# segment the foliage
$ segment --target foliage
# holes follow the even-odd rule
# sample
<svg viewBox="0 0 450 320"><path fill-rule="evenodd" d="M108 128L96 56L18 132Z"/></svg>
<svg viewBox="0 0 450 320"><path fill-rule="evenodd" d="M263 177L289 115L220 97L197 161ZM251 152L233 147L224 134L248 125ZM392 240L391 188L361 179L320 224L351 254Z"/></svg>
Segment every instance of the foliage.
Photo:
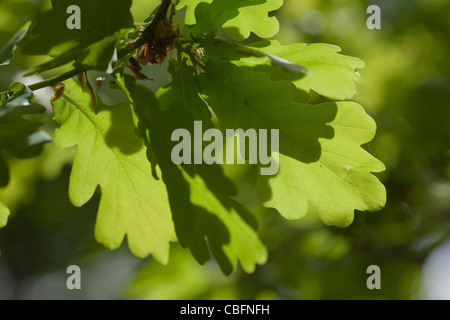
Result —
<svg viewBox="0 0 450 320"><path fill-rule="evenodd" d="M83 206L93 195L98 184L101 188L102 196L98 213L95 234L98 241L111 249L119 248L126 233L131 251L138 256L145 257L150 251L156 260L166 264L168 260L169 242L176 240L167 199L167 194L161 181L155 180L151 174L142 140L134 134L133 119L128 105L124 103L111 107L100 102L96 107L95 113L91 108L92 100L89 94L84 94L79 86L69 79L66 83L64 97L54 103L55 120L62 125L55 131L55 144L62 149L77 145L77 152L72 171L69 190L70 199L75 206Z"/></svg>
<svg viewBox="0 0 450 320"><path fill-rule="evenodd" d="M21 158L27 158L37 156L42 150L44 144L51 141L51 137L45 132L38 129L40 123L27 120L22 117L25 115L30 115L45 112L45 107L32 102L33 92L22 84L16 83L10 86L12 92L11 96L1 95L2 106L0 110L0 187L4 187L8 185L10 180L10 174L5 155L11 155ZM0 201L0 227L5 226L9 213L9 209ZM16 40L21 37L15 36ZM5 64L9 63L5 60Z"/></svg>
<svg viewBox="0 0 450 320"><path fill-rule="evenodd" d="M130 12L131 0L120 1L116 0L110 1L106 0L96 1L83 0L76 2L83 14L83 28L73 30L67 29L66 22L68 17L66 10L73 3L63 0L52 1L53 9L41 15L41 16L28 34L28 38L22 50L24 54L35 55L47 54L53 56L51 60L30 70L28 74L40 73L73 62L76 69L83 70L98 70L105 71L109 68L114 55L117 41L123 38L133 25Z"/></svg>
<svg viewBox="0 0 450 320"><path fill-rule="evenodd" d="M275 41L254 43L247 45L215 39L221 27L235 40L246 40L252 32L263 39L274 36L279 30L278 20L268 14L281 6L283 1L180 1L178 8L187 7L184 30L178 32L172 22L171 0L164 0L141 30L133 26L130 11L131 1L79 1L82 14L82 29L71 30L66 27L68 0L53 0L52 9L42 14L23 37L27 25L1 50L2 65L9 63L19 40L23 53L29 55L50 55L51 59L31 69L27 74L38 74L70 64L69 71L29 87L16 84L2 95L2 113L12 110L18 115L7 123L13 130L2 130L15 138L0 139L2 149L10 149L14 155L34 156L49 139L33 124L21 118L22 114L43 111L40 107L29 104L33 90L61 82L52 100L55 121L61 126L55 130L54 143L61 148L77 147L69 185L70 200L76 206L84 206L100 186L101 196L95 230L96 239L110 249L118 248L127 234L130 250L139 257L151 255L162 264L168 263L170 242L178 240L202 264L208 260L210 249L225 274L232 273L238 259L244 270L250 273L267 260L267 250L256 233L256 218L236 199L237 187L218 164L174 164L170 157L174 142L170 136L175 129L183 128L193 133L193 121L202 121L207 128L236 129L279 129L281 142L276 157L281 169L274 177L259 175L257 187L260 198L265 206L275 208L287 219L297 219L314 210L326 224L345 227L352 223L355 209L373 211L383 208L386 198L384 186L370 173L384 171L384 165L360 146L374 139L376 124L358 103L337 101L351 99L356 93L354 80L360 80L357 70L365 65L361 60L339 54L340 48L324 44L298 44L283 46ZM112 87L123 92L128 100L112 106L105 105L94 91L85 72L89 70L97 70L113 75ZM150 81L138 64L161 63L173 56L168 69L172 82L155 93L144 85ZM327 98L328 102L317 104L308 101L312 90ZM80 85L67 78L79 74ZM138 82L129 75L128 68L133 71ZM5 173L2 185L8 184ZM6 163L2 161L3 173Z"/></svg>
<svg viewBox="0 0 450 320"><path fill-rule="evenodd" d="M449 3L411 1L406 8L402 2L379 3L382 10L382 30L369 30L365 27L367 2L355 0L341 2L285 0L283 6L274 14L282 25L276 39L281 43L316 43L309 46L293 44L307 49L327 43L339 44L344 53L359 57L366 62L366 67L359 71L365 80L365 85L357 85L356 101L362 104L377 123L377 134L372 142L363 146L386 164L387 172L377 175L387 187L389 197L386 207L375 214L356 214L352 225L344 229L323 225L314 214L308 214L299 221L286 221L272 209L263 208L255 192L257 172L255 166L223 165L224 173L239 187L239 196L233 199L245 205L259 219L258 235L267 248L270 258L251 275L236 270L231 276L223 277L214 262L199 267L188 252L172 244L169 266L161 266L150 258L140 260L131 256L125 248L106 253L94 240L93 229L100 199L100 191L79 210L70 203L67 193L72 160L77 148L59 150L49 143L38 158L22 160L5 153L11 178L8 187L0 190L0 200L9 206L11 213L8 226L0 230L0 298L84 298L217 299L368 299L406 299L424 297L423 283L431 275L426 273L433 250L448 237L449 187L450 170L448 118L448 83L449 65L446 60L450 52L448 41L449 28L448 21ZM49 9L50 1L5 0L0 2L0 44L6 44L22 26L39 12ZM24 56L16 49L11 65L0 68L0 87L3 92L14 81L27 82L27 78L20 79L23 70L47 62L48 58L37 56ZM237 58L231 52L223 62L230 62L248 71L254 70L243 61L264 60L271 72L271 80L289 80L296 83L296 74L284 71L291 65L281 60L283 67L273 69L271 56L244 56L240 50ZM167 63L142 70L152 81L137 82L147 87L156 88L172 80L170 74L165 72ZM65 269L70 264L79 264L83 271L83 290L78 292L67 291ZM143 21L161 0L133 0L131 10L136 21ZM382 290L368 290L366 286L366 267L372 264L380 265L382 274ZM110 90L104 84L98 94L103 102L111 106L125 102L119 90ZM315 87L308 95L298 89L295 101L312 103L328 101L315 93L319 88ZM44 131L53 132L56 124L47 113L38 118L44 121ZM443 292L448 266L442 263L438 289ZM37 90L35 100L47 106L46 90ZM70 70L70 65L49 72L48 77ZM351 68L352 60L348 60L348 80L358 76ZM313 66L304 61L310 76L298 79L304 81L311 79ZM89 72L91 81L105 74ZM174 88L170 86L158 90L157 96ZM345 80L326 88L332 89L341 84L354 82ZM336 47L328 45L332 57L343 57L332 52ZM245 49L256 47L264 49L264 45L254 44ZM214 53L210 49L204 49L208 57ZM437 265L432 274L439 277ZM188 89L197 86L189 81ZM263 66L257 66L257 70L265 72ZM31 83L41 80L33 77ZM253 35L246 43L256 39ZM223 45L218 53L225 52Z"/></svg>

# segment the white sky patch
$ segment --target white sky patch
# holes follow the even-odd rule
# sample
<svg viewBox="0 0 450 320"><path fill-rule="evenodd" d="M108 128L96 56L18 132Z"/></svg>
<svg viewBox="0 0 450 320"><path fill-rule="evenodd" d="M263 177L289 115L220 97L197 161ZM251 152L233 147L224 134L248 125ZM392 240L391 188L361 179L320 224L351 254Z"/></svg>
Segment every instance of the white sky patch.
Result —
<svg viewBox="0 0 450 320"><path fill-rule="evenodd" d="M49 112L52 112L51 103L50 105L50 100L54 93L53 89L49 87L46 87L41 89L34 91L35 95L34 101L46 107ZM15 73L13 78L13 82L19 82L24 84L27 86L44 81L45 79L40 76L35 76L23 77L23 73Z"/></svg>
<svg viewBox="0 0 450 320"><path fill-rule="evenodd" d="M422 269L421 282L421 292L424 298L424 299L439 300L450 300L450 294L450 239L446 241L446 242L439 246L430 253L425 262Z"/></svg>

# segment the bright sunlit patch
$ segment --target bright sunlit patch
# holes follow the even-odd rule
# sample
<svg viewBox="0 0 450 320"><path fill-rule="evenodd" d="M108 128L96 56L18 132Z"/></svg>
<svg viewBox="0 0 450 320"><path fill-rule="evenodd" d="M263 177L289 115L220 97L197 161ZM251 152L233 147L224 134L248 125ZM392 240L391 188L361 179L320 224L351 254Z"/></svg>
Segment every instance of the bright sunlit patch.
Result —
<svg viewBox="0 0 450 320"><path fill-rule="evenodd" d="M450 299L450 274L448 271L450 268L450 240L447 241L432 251L425 261L422 271L421 288L421 293L425 299L438 300L446 300Z"/></svg>

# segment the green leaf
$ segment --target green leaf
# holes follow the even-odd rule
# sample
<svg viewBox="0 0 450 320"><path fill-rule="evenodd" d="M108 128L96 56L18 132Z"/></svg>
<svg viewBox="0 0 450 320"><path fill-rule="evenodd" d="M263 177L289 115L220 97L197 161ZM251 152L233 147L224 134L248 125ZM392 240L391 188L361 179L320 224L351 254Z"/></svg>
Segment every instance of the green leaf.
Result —
<svg viewBox="0 0 450 320"><path fill-rule="evenodd" d="M195 11L196 7L201 3L210 3L214 1L212 0L180 0L177 6L177 9L181 9L186 6L185 24L189 25L193 25L196 24Z"/></svg>
<svg viewBox="0 0 450 320"><path fill-rule="evenodd" d="M5 226L6 226L8 218L10 214L10 212L8 208L5 204L0 201L0 228L2 228ZM1 256L1 251L0 254ZM0 157L1 159L1 155Z"/></svg>
<svg viewBox="0 0 450 320"><path fill-rule="evenodd" d="M28 74L43 72L66 64L75 61L75 66L81 69L94 69L102 71L106 71L115 53L115 46L117 41L124 38L129 29L133 27L133 20L130 12L131 0L79 0L76 4L81 9L81 29L69 30L66 23L71 14L66 13L67 8L75 3L69 0L53 1L53 9L42 14L29 34L31 39L24 45L23 52L30 55L36 55L49 54L53 59L31 70Z"/></svg>
<svg viewBox="0 0 450 320"><path fill-rule="evenodd" d="M271 74L279 72L278 68L269 68L271 67L279 67L288 72L282 75L293 77L292 81L299 79L308 74L309 70L305 67L301 65L271 54L262 51L256 48L238 43L225 41L218 39L208 39L205 41L201 41L199 45L207 52L207 56L217 60L224 60L229 61L239 66L245 66L260 68L266 68L266 72ZM264 59L257 60L250 64L246 63L246 59L255 57L264 58ZM266 62L270 62L269 66Z"/></svg>
<svg viewBox="0 0 450 320"><path fill-rule="evenodd" d="M275 17L269 17L269 12L280 8L284 0L234 0L222 1L216 0L211 3L199 3L199 1L186 1L182 2L188 6L187 17L187 24L193 20L190 15L192 11L192 7L196 6L195 13L197 23L193 29L194 37L214 37L222 26L228 35L236 40L243 40L249 37L251 31L260 37L264 38L268 38L277 34L279 29L279 23Z"/></svg>
<svg viewBox="0 0 450 320"><path fill-rule="evenodd" d="M10 63L13 57L17 44L22 38L25 33L26 33L30 25L29 21L6 43L4 47L0 49L0 66L7 65Z"/></svg>
<svg viewBox="0 0 450 320"><path fill-rule="evenodd" d="M206 34L214 36L222 26L229 36L236 40L241 41L249 37L251 31L260 37L265 38L269 38L277 34L279 30L279 25L278 20L274 17L269 17L269 12L279 9L283 5L283 0L259 0L254 1L250 0L236 1L236 5L237 11L230 6L234 4L227 1L224 7L225 1L221 3L217 0L208 7L200 8L197 14L198 20L209 19L208 23L212 26L212 31ZM181 0L177 8L187 7L185 21L186 25L192 25L196 24L196 9L199 4L204 3L211 4L212 0ZM219 19L217 25L211 23L214 19L214 13L228 17L229 12L233 12L231 16L236 16L228 20L224 18Z"/></svg>
<svg viewBox="0 0 450 320"><path fill-rule="evenodd" d="M4 187L8 185L9 183L10 176L8 164L7 163L3 156L0 153L0 187Z"/></svg>
<svg viewBox="0 0 450 320"><path fill-rule="evenodd" d="M132 78L126 77L126 84L123 88L130 100L139 119L140 132L145 136L150 153L155 156L149 159L158 163L161 168L162 176L167 188L175 226L178 238L183 247L188 247L196 259L203 264L209 259L209 251L205 241L206 239L217 261L224 273L229 274L235 267L238 258L245 272L253 272L256 264L263 264L267 259L267 251L255 232L255 221L246 209L229 197L237 192L234 184L224 176L220 167L216 165L175 165L171 158L171 151L175 143L171 141L171 135L174 129L185 128L192 133L194 121L202 119L203 115L189 112L196 106L200 110L206 107L198 95L198 90L195 86L194 69L189 67L182 67L176 73L172 64L171 71L173 78L172 86L158 93L157 99L149 89L136 85Z"/></svg>
<svg viewBox="0 0 450 320"><path fill-rule="evenodd" d="M204 238L207 238L212 251L225 274L230 274L235 268L237 258L245 272L252 273L255 269L255 264L264 264L267 260L267 251L255 231L255 227L250 220L250 213L241 205L227 197L220 196L220 183L223 183L223 179L220 175L216 174L211 177L206 177L198 172L194 175L181 170L185 180L189 185L189 194L190 204L194 209L190 222L196 221L194 230L190 229L192 225L188 225L180 224L181 233L188 235L188 246L194 254L202 250L197 241L204 242ZM214 177L214 187L211 186L211 181ZM178 192L174 188L172 192ZM178 196L175 201L178 201ZM202 261L201 256L199 261Z"/></svg>
<svg viewBox="0 0 450 320"><path fill-rule="evenodd" d="M51 137L45 132L37 129L42 124L38 122L33 122L24 118L24 116L42 113L46 111L45 107L32 102L33 96L33 92L23 84L15 83L9 87L13 93L11 96L3 95L0 107L0 151L7 151L20 158L25 158L37 156L42 150L44 144L51 141Z"/></svg>
<svg viewBox="0 0 450 320"><path fill-rule="evenodd" d="M296 44L284 46L275 41L264 41L251 44L247 49L221 41L216 41L204 43L206 53L216 59L230 59L234 64L244 67L249 70L268 73L273 80L290 80L299 90L296 99L300 102L307 102L311 89L322 95L334 100L350 100L356 95L356 81L361 83L362 79L357 70L363 68L365 64L360 59L340 54L340 48L336 46L322 43L314 44ZM251 50L257 50L266 54L278 57L306 68L308 73L298 73L289 71L289 68L274 66L274 62L268 57L263 57L251 54Z"/></svg>
<svg viewBox="0 0 450 320"><path fill-rule="evenodd" d="M239 15L235 18L228 21L223 25L223 28L228 35L235 40L242 41L248 38L252 32L261 38L269 38L275 36L279 31L279 23L276 17L269 17L269 12L279 9L283 4L283 0L268 0L264 3L260 2L260 3L248 6L242 7L239 10Z"/></svg>
<svg viewBox="0 0 450 320"><path fill-rule="evenodd" d="M1 101L0 108L0 187L4 187L8 185L10 178L9 168L3 154L4 152L9 153L16 157L23 158L35 157L41 153L44 144L51 141L51 137L45 132L37 129L42 123L27 120L23 117L41 113L46 111L45 107L32 102L33 96L33 92L27 87L20 83L16 83L10 86L10 91L1 95L0 100ZM2 211L6 224L6 218L7 208L0 203L0 225L2 218Z"/></svg>
<svg viewBox="0 0 450 320"><path fill-rule="evenodd" d="M7 223L7 219L10 213L8 208L7 208L5 204L3 204L0 200L0 228L5 227Z"/></svg>
<svg viewBox="0 0 450 320"><path fill-rule="evenodd" d="M96 107L96 112L91 109L91 98L89 93L84 93L76 82L70 79L66 84L63 98L53 103L56 121L62 125L55 133L55 144L61 148L78 147L71 174L69 192L72 203L77 206L82 206L92 197L98 185L102 192L95 230L96 240L110 249L119 248L126 234L130 249L137 257L144 257L151 253L156 260L165 264L169 257L169 243L176 240L175 234L166 192L163 183L153 178L142 140L136 135L132 116L128 103L123 103L112 107L104 105L101 101Z"/></svg>
<svg viewBox="0 0 450 320"><path fill-rule="evenodd" d="M255 71L264 71L269 73L273 80L287 79L294 83L297 88L303 92L308 93L312 90L331 99L340 100L348 100L353 98L356 93L356 81L360 82L362 79L357 70L362 68L366 65L360 59L340 54L341 49L336 46L322 43L312 44L304 44L282 45L276 41L266 41L253 45L259 50L268 54L274 55L303 66L308 69L308 75L294 74L280 68L272 68L268 66L269 62L267 58L259 58L253 57L241 59L242 64L252 68L256 64ZM261 66L261 59L265 59L266 63Z"/></svg>
<svg viewBox="0 0 450 320"><path fill-rule="evenodd" d="M163 110L176 110L182 108L183 112L192 114L195 120L201 120L205 129L214 127L210 120L212 116L206 104L201 98L198 93L198 79L194 76L195 70L191 67L185 65L183 60L176 72L173 63L170 64L169 71L172 76L172 80L171 84L158 90L157 93L159 104Z"/></svg>
<svg viewBox="0 0 450 320"><path fill-rule="evenodd" d="M88 46L87 49L82 52L75 50L66 51L56 58L37 66L25 74L27 75L38 74L49 70L57 68L73 61L74 61L73 66L78 69L81 73L85 70L99 70L108 72L112 72L111 64L114 62L115 56L115 45L117 41L117 36L107 37Z"/></svg>
<svg viewBox="0 0 450 320"><path fill-rule="evenodd" d="M310 105L295 102L296 88L287 81L272 81L268 74L249 71L229 63L209 60L200 81L202 91L209 105L214 111L223 127L232 128L279 129L280 140L279 151L279 173L274 176L260 176L258 180L258 191L266 206L277 208L282 215L290 220L300 218L310 210L315 210L326 224L344 227L353 222L354 209L374 211L384 206L386 199L384 186L370 173L385 170L384 165L359 146L373 139L376 129L375 122L366 114L361 106L352 102L325 103L318 105Z"/></svg>

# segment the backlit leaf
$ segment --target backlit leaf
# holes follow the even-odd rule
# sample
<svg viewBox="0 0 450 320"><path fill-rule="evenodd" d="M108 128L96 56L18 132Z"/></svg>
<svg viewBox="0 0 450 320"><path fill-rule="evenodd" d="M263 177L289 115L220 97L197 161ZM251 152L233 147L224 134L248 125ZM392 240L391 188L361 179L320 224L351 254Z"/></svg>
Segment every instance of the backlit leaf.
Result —
<svg viewBox="0 0 450 320"><path fill-rule="evenodd" d="M204 1L189 1L187 0L182 3L188 5L186 23L192 23L192 8L195 7L195 14L197 22L193 30L196 37L206 36L213 37L216 35L220 28L224 28L228 35L236 40L243 40L249 37L251 31L260 37L265 38L271 37L278 33L279 27L278 20L274 17L269 17L269 12L273 11L281 7L283 0L230 0L224 1L220 0L216 0L211 3L204 3Z"/></svg>
<svg viewBox="0 0 450 320"><path fill-rule="evenodd" d="M22 84L16 83L11 85L9 93L4 93L1 98L0 113L0 187L6 186L9 182L9 170L7 164L1 153L6 152L18 158L27 158L34 157L40 154L45 143L51 141L50 135L44 131L37 129L41 126L41 122L32 121L24 118L24 116L28 116L46 112L46 108L33 102L33 92Z"/></svg>
<svg viewBox="0 0 450 320"><path fill-rule="evenodd" d="M261 38L270 38L276 35L279 30L279 23L276 17L270 17L269 13L280 8L283 4L283 0L268 0L263 3L257 3L253 5L240 8L238 16L226 22L223 26L223 28L231 38L240 41L247 39L250 35L251 31Z"/></svg>
<svg viewBox="0 0 450 320"><path fill-rule="evenodd" d="M277 208L283 216L289 219L301 218L308 210L315 210L325 223L342 227L348 226L353 220L354 209L374 211L384 206L386 199L384 186L370 173L384 170L384 165L359 146L370 141L374 136L376 128L375 122L366 114L361 106L352 102L325 103L318 105L311 105L294 102L295 86L286 81L272 81L267 74L248 71L228 63L211 61L208 63L201 81L202 92L224 128L233 128L280 129L280 138L279 173L274 176L260 176L258 183L259 193L266 206Z"/></svg>
<svg viewBox="0 0 450 320"><path fill-rule="evenodd" d="M28 74L40 73L72 62L81 70L93 69L106 71L115 53L115 45L117 41L123 38L128 30L133 27L133 20L130 12L131 0L80 0L76 2L81 11L81 29L68 29L66 20L72 15L67 12L67 8L75 3L71 0L58 0L53 2L53 8L39 17L35 26L31 28L29 35L30 39L23 48L23 53L31 55L40 55L47 54L53 57L53 59L31 70Z"/></svg>
<svg viewBox="0 0 450 320"><path fill-rule="evenodd" d="M162 182L153 178L142 140L136 135L132 117L128 104L124 103L114 106L107 106L100 102L94 111L91 106L91 98L89 93L84 93L74 81L68 80L63 98L53 103L56 121L62 125L55 133L55 143L62 148L68 148L77 145L77 152L73 166L70 180L69 193L72 203L77 206L82 206L92 197L97 187L101 188L101 197L95 231L96 239L110 249L118 248L127 234L130 250L139 257L144 257L150 253L158 262L167 263L169 255L169 243L176 240L165 188Z"/></svg>
<svg viewBox="0 0 450 320"><path fill-rule="evenodd" d="M123 88L130 100L139 119L140 132L146 137L148 147L154 156L150 159L157 162L161 168L162 176L167 188L177 236L182 246L189 248L196 259L203 264L209 259L209 251L205 240L207 240L212 252L224 273L228 274L235 268L238 258L245 272L253 272L255 265L264 263L267 258L267 251L259 239L254 228L254 220L245 208L230 198L237 191L233 184L224 176L221 169L216 165L175 165L171 158L171 151L175 143L171 141L171 133L178 128L184 128L192 133L195 119L199 120L198 116L188 111L195 103L199 109L205 108L204 103L198 96L198 90L195 90L194 70L189 68L175 72L172 67L173 82L171 88L163 91L156 99L151 91L144 87L135 85L134 81L128 78Z"/></svg>
<svg viewBox="0 0 450 320"><path fill-rule="evenodd" d="M0 200L0 228L4 227L7 223L7 219L10 213L8 208L7 208L5 204L3 204Z"/></svg>
<svg viewBox="0 0 450 320"><path fill-rule="evenodd" d="M357 58L340 54L341 49L337 46L323 43L282 45L275 41L264 41L254 46L265 53L271 54L301 65L308 69L308 74L305 76L297 76L282 69L270 70L266 67L256 68L259 71L266 71L271 75L273 80L284 79L291 80L299 90L308 93L313 90L322 95L335 100L348 100L353 98L356 94L356 85L355 81L361 82L362 78L357 71L364 67L365 63ZM243 61L249 66L254 66L256 58L247 58Z"/></svg>
<svg viewBox="0 0 450 320"><path fill-rule="evenodd" d="M302 102L307 102L311 89L322 95L335 100L345 100L352 99L356 94L356 81L361 82L362 78L357 71L365 66L364 62L357 58L340 54L340 48L336 46L322 43L312 44L304 44L282 45L275 41L264 41L250 45L246 51L238 46L221 41L205 42L206 53L216 58L229 59L235 64L254 71L267 72L273 80L290 80L299 90L296 98ZM286 68L274 66L274 62L268 57L251 54L252 49L277 57L306 68L308 72L293 72Z"/></svg>
<svg viewBox="0 0 450 320"><path fill-rule="evenodd" d="M7 65L11 62L12 59L18 42L22 39L23 36L27 31L30 24L28 21L7 43L0 50L0 66Z"/></svg>

